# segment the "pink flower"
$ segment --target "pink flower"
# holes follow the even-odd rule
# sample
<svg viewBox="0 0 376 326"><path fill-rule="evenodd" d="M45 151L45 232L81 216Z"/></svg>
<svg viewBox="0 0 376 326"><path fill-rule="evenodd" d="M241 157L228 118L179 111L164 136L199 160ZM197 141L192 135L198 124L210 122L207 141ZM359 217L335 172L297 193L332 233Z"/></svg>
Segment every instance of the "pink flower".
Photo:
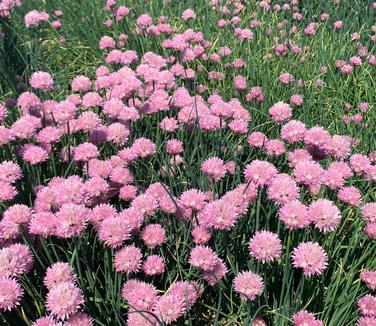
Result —
<svg viewBox="0 0 376 326"><path fill-rule="evenodd" d="M81 305L84 303L84 298L81 290L72 283L68 282L63 282L51 288L47 296L46 302L46 306L47 310L51 312L51 314L59 318L65 319L76 313Z"/></svg>
<svg viewBox="0 0 376 326"><path fill-rule="evenodd" d="M139 138L135 140L132 146L133 149L135 150L139 157L143 158L154 155L156 151L156 146L151 140L144 138Z"/></svg>
<svg viewBox="0 0 376 326"><path fill-rule="evenodd" d="M98 231L99 239L104 242L109 246L113 248L119 247L122 243L130 238L131 234L131 229L128 224L126 220L120 215L115 215L117 216L112 216L104 220L100 223Z"/></svg>
<svg viewBox="0 0 376 326"><path fill-rule="evenodd" d="M164 272L165 270L165 265L164 261L162 257L158 255L152 255L147 257L142 266L142 269L146 275L152 276L160 274Z"/></svg>
<svg viewBox="0 0 376 326"><path fill-rule="evenodd" d="M99 156L99 152L96 146L90 143L86 142L82 144L81 144L74 148L74 155L73 157L75 161L79 161L86 162Z"/></svg>
<svg viewBox="0 0 376 326"><path fill-rule="evenodd" d="M192 249L190 254L189 263L194 267L204 271L213 271L217 263L217 259L219 259L216 253L210 248L205 246L199 245Z"/></svg>
<svg viewBox="0 0 376 326"><path fill-rule="evenodd" d="M203 210L199 213L198 217L199 221L203 226L212 227L216 229L223 230L230 230L234 226L236 222L239 217L239 213L236 208L233 202L224 198L217 200L215 200L207 204Z"/></svg>
<svg viewBox="0 0 376 326"><path fill-rule="evenodd" d="M279 76L279 80L284 84L288 84L292 82L293 80L293 76L291 74L287 73L283 73Z"/></svg>
<svg viewBox="0 0 376 326"><path fill-rule="evenodd" d="M268 155L271 156L277 157L280 156L285 153L285 145L281 140L275 139L269 139L265 144L265 150Z"/></svg>
<svg viewBox="0 0 376 326"><path fill-rule="evenodd" d="M372 326L376 325L376 318L370 317L361 317L358 321L356 325L359 326Z"/></svg>
<svg viewBox="0 0 376 326"><path fill-rule="evenodd" d="M70 238L78 235L86 228L89 218L88 209L82 205L72 204L64 204L61 208L55 215L54 219L55 229L55 235L64 238Z"/></svg>
<svg viewBox="0 0 376 326"><path fill-rule="evenodd" d="M58 285L65 282L71 283L75 283L77 277L76 276L72 267L67 263L61 262L57 262L47 268L46 273L46 275L43 281L45 285L49 290Z"/></svg>
<svg viewBox="0 0 376 326"><path fill-rule="evenodd" d="M182 19L186 21L190 20L194 20L196 17L196 16L195 12L191 9L188 9L183 12L181 18L182 16Z"/></svg>
<svg viewBox="0 0 376 326"><path fill-rule="evenodd" d="M213 270L211 271L202 271L202 276L204 280L208 282L209 285L214 286L222 279L224 278L228 271L228 270L225 264L222 259L218 258L215 266Z"/></svg>
<svg viewBox="0 0 376 326"><path fill-rule="evenodd" d="M28 12L24 17L24 21L27 28L31 27L35 27L39 25L40 23L48 21L49 17L49 15L45 12L39 12L35 10Z"/></svg>
<svg viewBox="0 0 376 326"><path fill-rule="evenodd" d="M285 223L287 228L292 229L303 228L308 226L311 222L311 221L308 215L308 208L298 200L288 202L281 207L278 214L280 219Z"/></svg>
<svg viewBox="0 0 376 326"><path fill-rule="evenodd" d="M20 304L20 301L23 295L23 289L22 289L20 284L14 279L1 276L0 279L0 310L3 311L9 311L16 307L16 306Z"/></svg>
<svg viewBox="0 0 376 326"><path fill-rule="evenodd" d="M94 323L93 319L89 316L83 313L77 313L66 321L64 325L67 326L93 326L94 324Z"/></svg>
<svg viewBox="0 0 376 326"><path fill-rule="evenodd" d="M153 249L154 248L163 244L166 240L166 233L164 228L159 224L149 224L143 230L141 235L142 239L148 247Z"/></svg>
<svg viewBox="0 0 376 326"><path fill-rule="evenodd" d="M256 259L265 262L269 262L274 260L280 257L282 248L281 240L279 239L277 234L267 231L257 231L254 236L250 239L249 246L250 255Z"/></svg>
<svg viewBox="0 0 376 326"><path fill-rule="evenodd" d="M35 214L34 214L29 224L29 231L31 234L40 235L45 237L53 235L55 227L54 220L54 216L52 213L48 212L40 212Z"/></svg>
<svg viewBox="0 0 376 326"><path fill-rule="evenodd" d="M343 22L341 21L335 21L333 25L335 29L342 29L343 25Z"/></svg>
<svg viewBox="0 0 376 326"><path fill-rule="evenodd" d="M81 75L74 78L71 83L71 87L73 91L77 92L79 91L84 92L88 92L90 89L92 85L92 84L89 78L85 76Z"/></svg>
<svg viewBox="0 0 376 326"><path fill-rule="evenodd" d="M374 270L365 270L361 272L360 277L363 283L364 282L367 286L367 287L373 290L375 290L376 288L376 271Z"/></svg>
<svg viewBox="0 0 376 326"><path fill-rule="evenodd" d="M248 145L251 147L258 148L262 148L265 144L267 140L267 136L264 133L260 132L253 132L248 136L247 141Z"/></svg>
<svg viewBox="0 0 376 326"><path fill-rule="evenodd" d="M244 171L244 175L248 181L253 183L257 186L263 186L269 184L276 175L277 174L277 170L273 164L266 161L255 160L246 166L246 167Z"/></svg>
<svg viewBox="0 0 376 326"><path fill-rule="evenodd" d="M166 150L168 154L172 155L176 155L181 153L184 151L183 142L177 139L171 139L167 141L166 146Z"/></svg>
<svg viewBox="0 0 376 326"><path fill-rule="evenodd" d="M188 208L199 211L203 209L206 203L206 201L205 203L206 198L204 193L196 189L190 189L188 190L183 192L180 197L179 200L179 205L186 207L184 208Z"/></svg>
<svg viewBox="0 0 376 326"><path fill-rule="evenodd" d="M22 159L32 165L40 164L48 159L48 155L47 151L43 148L39 146L30 144L26 144L21 147L20 152Z"/></svg>
<svg viewBox="0 0 376 326"><path fill-rule="evenodd" d="M191 307L194 305L197 300L199 296L198 289L199 289L199 285L198 284L194 282L182 281L175 281L170 287L167 291L167 294L174 295L183 299L185 304Z"/></svg>
<svg viewBox="0 0 376 326"><path fill-rule="evenodd" d="M153 308L153 312L158 316L159 320L161 320L167 325L171 324L176 321L182 316L184 315L186 308L184 299L178 296L170 294L165 294L158 299L155 304Z"/></svg>
<svg viewBox="0 0 376 326"><path fill-rule="evenodd" d="M372 202L370 203L366 203L361 209L361 215L364 220L368 222L375 223L376 221L376 202Z"/></svg>
<svg viewBox="0 0 376 326"><path fill-rule="evenodd" d="M210 158L205 160L201 165L201 171L206 174L215 181L219 180L225 176L227 171L226 168L225 164L223 160L217 157L212 157Z"/></svg>
<svg viewBox="0 0 376 326"><path fill-rule="evenodd" d="M133 245L129 245L124 247L117 252L115 256L114 267L115 265L115 270L118 272L128 272L126 273L136 272L140 269L141 265L142 254L140 249Z"/></svg>
<svg viewBox="0 0 376 326"><path fill-rule="evenodd" d="M40 71L36 72L34 72L31 76L30 80L30 84L33 88L38 89L39 89L45 92L50 91L54 88L54 82L50 74L46 72Z"/></svg>
<svg viewBox="0 0 376 326"><path fill-rule="evenodd" d="M104 36L100 39L99 44L99 48L102 50L111 48L115 48L116 44L115 40L111 37L108 36Z"/></svg>
<svg viewBox="0 0 376 326"><path fill-rule="evenodd" d="M287 104L281 101L276 103L271 107L269 109L269 114L275 122L279 123L279 124L284 122L292 117L292 111L291 107Z"/></svg>
<svg viewBox="0 0 376 326"><path fill-rule="evenodd" d="M314 314L307 312L309 311L303 310L302 310L293 315L292 318L295 326L305 326L303 325L312 326L323 326L323 322L315 318Z"/></svg>
<svg viewBox="0 0 376 326"><path fill-rule="evenodd" d="M258 295L262 293L264 286L262 279L260 276L250 271L245 271L238 274L235 278L233 282L235 291L240 294L241 299L247 301L254 301Z"/></svg>
<svg viewBox="0 0 376 326"><path fill-rule="evenodd" d="M298 94L295 94L290 97L290 103L293 105L297 106L301 106L303 103L303 96Z"/></svg>
<svg viewBox="0 0 376 326"><path fill-rule="evenodd" d="M370 317L376 317L376 297L369 294L367 294L358 300L358 308L360 312L363 316Z"/></svg>
<svg viewBox="0 0 376 326"><path fill-rule="evenodd" d="M0 182L14 183L15 181L19 180L22 176L22 171L18 164L12 161L3 161L0 165Z"/></svg>
<svg viewBox="0 0 376 326"><path fill-rule="evenodd" d="M361 202L361 195L360 191L357 188L353 186L348 186L350 187L344 187L340 189L337 196L338 196L338 200L339 199L345 203L346 203L353 206L359 206Z"/></svg>
<svg viewBox="0 0 376 326"><path fill-rule="evenodd" d="M324 173L324 169L322 168L320 164L313 161L303 160L301 160L296 163L294 171L294 175L297 182L302 184L309 185L307 186L318 184L323 173Z"/></svg>
<svg viewBox="0 0 376 326"><path fill-rule="evenodd" d="M201 245L205 244L210 240L211 236L211 234L207 228L203 226L198 226L194 228L191 233L193 238L193 242L196 244Z"/></svg>
<svg viewBox="0 0 376 326"><path fill-rule="evenodd" d="M122 291L122 295L123 299L127 301L133 308L143 310L151 310L158 298L158 293L155 287L151 284L131 279L126 282L123 286Z"/></svg>
<svg viewBox="0 0 376 326"><path fill-rule="evenodd" d="M27 272L30 271L33 265L33 257L31 251L27 245L21 244L13 244L8 247L0 248L0 261L3 263L0 267L0 275L6 277L18 277Z"/></svg>
<svg viewBox="0 0 376 326"><path fill-rule="evenodd" d="M275 178L271 182L268 188L268 195L269 199L273 200L278 204L282 205L290 201L295 200L299 198L299 189L295 181L292 177L287 174L283 173L284 174L277 174Z"/></svg>
<svg viewBox="0 0 376 326"><path fill-rule="evenodd" d="M136 21L139 26L141 27L145 27L151 25L153 22L151 17L147 14L143 14L139 16Z"/></svg>
<svg viewBox="0 0 376 326"><path fill-rule="evenodd" d="M287 123L281 128L281 135L282 139L286 140L291 143L292 143L303 140L305 135L306 129L306 127L304 123L298 120L292 120Z"/></svg>
<svg viewBox="0 0 376 326"><path fill-rule="evenodd" d="M298 247L294 248L292 255L293 265L296 268L302 268L304 275L309 276L316 275L320 275L326 269L328 264L327 261L328 260L327 255L320 245L314 242L306 242L304 243L299 243Z"/></svg>
<svg viewBox="0 0 376 326"><path fill-rule="evenodd" d="M315 201L310 204L308 212L309 217L313 222L317 228L325 233L334 230L339 225L341 218L340 210L336 207L332 201L325 199L319 199Z"/></svg>

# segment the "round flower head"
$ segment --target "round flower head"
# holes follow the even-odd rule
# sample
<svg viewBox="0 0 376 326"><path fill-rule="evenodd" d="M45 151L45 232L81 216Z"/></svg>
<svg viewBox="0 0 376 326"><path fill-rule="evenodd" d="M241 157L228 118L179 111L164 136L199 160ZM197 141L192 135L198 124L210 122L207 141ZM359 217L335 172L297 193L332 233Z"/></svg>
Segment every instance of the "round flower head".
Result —
<svg viewBox="0 0 376 326"><path fill-rule="evenodd" d="M74 272L72 267L67 263L61 262L57 262L47 268L46 275L43 281L45 285L48 289L52 289L55 286L61 283L67 282L70 283L74 283L76 279L76 276Z"/></svg>
<svg viewBox="0 0 376 326"><path fill-rule="evenodd" d="M167 141L166 146L166 150L168 154L172 155L176 155L182 153L184 149L183 148L183 142L179 140L175 139L171 139Z"/></svg>
<svg viewBox="0 0 376 326"><path fill-rule="evenodd" d="M303 228L308 226L311 222L311 221L308 215L308 208L298 200L294 200L287 203L280 208L279 213L279 217L285 224L287 228L292 229Z"/></svg>
<svg viewBox="0 0 376 326"><path fill-rule="evenodd" d="M205 244L209 241L211 237L211 233L210 232L206 227L202 226L198 226L194 228L193 228L191 233L193 238L193 242L196 244L201 245Z"/></svg>
<svg viewBox="0 0 376 326"><path fill-rule="evenodd" d="M345 203L354 206L359 206L361 202L361 194L357 187L351 186L349 187L343 187L339 190L338 195L338 199L339 199Z"/></svg>
<svg viewBox="0 0 376 326"><path fill-rule="evenodd" d="M33 88L42 90L42 91L46 92L52 90L54 87L54 82L50 74L46 72L38 71L40 72L34 72L31 76L30 80L30 84Z"/></svg>
<svg viewBox="0 0 376 326"><path fill-rule="evenodd" d="M119 215L112 216L104 220L100 223L98 232L99 238L102 241L107 245L113 248L119 247L122 243L130 238L131 234L131 229L126 221L120 213Z"/></svg>
<svg viewBox="0 0 376 326"><path fill-rule="evenodd" d="M115 260L114 264L115 266L115 270L118 272L137 272L141 266L141 264L142 254L140 249L133 245L129 245L124 247L117 252L115 256Z"/></svg>
<svg viewBox="0 0 376 326"><path fill-rule="evenodd" d="M32 165L40 164L48 159L48 155L47 151L43 148L39 146L30 144L25 144L25 145L21 147L20 152L22 159Z"/></svg>
<svg viewBox="0 0 376 326"><path fill-rule="evenodd" d="M84 298L81 290L72 283L68 282L63 282L51 288L47 296L46 303L46 307L49 312L53 315L61 319L65 319L74 314L78 311L80 305L84 303Z"/></svg>
<svg viewBox="0 0 376 326"><path fill-rule="evenodd" d="M299 198L299 189L294 179L287 174L283 173L284 174L277 174L275 178L271 182L268 188L268 195L269 199L273 200L278 204L282 205L288 202Z"/></svg>
<svg viewBox="0 0 376 326"><path fill-rule="evenodd" d="M204 271L213 271L217 263L218 259L218 257L216 253L210 248L205 246L199 245L192 249L190 254L189 263L194 267L200 269Z"/></svg>
<svg viewBox="0 0 376 326"><path fill-rule="evenodd" d="M32 210L28 207L25 205L20 204L17 204L10 206L4 211L3 216L3 220L11 221L17 224L27 224L30 220L32 216Z"/></svg>
<svg viewBox="0 0 376 326"><path fill-rule="evenodd" d="M321 177L324 172L324 170L319 163L312 161L305 160L301 160L296 163L294 171L294 175L297 182L302 184L309 185L307 186L318 184L320 181Z"/></svg>
<svg viewBox="0 0 376 326"><path fill-rule="evenodd" d="M89 212L87 208L83 205L71 204L64 204L61 208L55 215L54 221L55 225L55 235L64 238L70 238L79 235L86 227L89 220Z"/></svg>
<svg viewBox="0 0 376 326"><path fill-rule="evenodd" d="M298 120L291 120L282 127L281 132L281 138L291 143L295 143L295 142L303 140L306 131L306 127L304 123Z"/></svg>
<svg viewBox="0 0 376 326"><path fill-rule="evenodd" d="M93 326L94 324L94 323L93 319L89 316L83 313L77 313L66 321L64 325L67 326Z"/></svg>
<svg viewBox="0 0 376 326"><path fill-rule="evenodd" d="M335 205L332 201L325 199L319 199L311 203L309 207L308 213L310 220L314 223L317 228L325 233L329 231L333 231L338 225L340 223L341 217L340 211Z"/></svg>
<svg viewBox="0 0 376 326"><path fill-rule="evenodd" d="M376 317L376 297L369 294L367 294L358 300L358 308L360 312L363 316L370 317Z"/></svg>
<svg viewBox="0 0 376 326"><path fill-rule="evenodd" d="M269 114L275 122L279 123L280 124L288 120L292 117L292 111L291 107L287 104L281 101L276 103L269 109Z"/></svg>
<svg viewBox="0 0 376 326"><path fill-rule="evenodd" d="M189 208L197 211L201 211L204 207L206 202L205 203L206 198L204 193L196 189L190 189L188 190L183 192L180 197L179 200L179 205L186 207L184 208Z"/></svg>
<svg viewBox="0 0 376 326"><path fill-rule="evenodd" d="M361 209L361 215L364 220L368 222L375 223L376 221L376 202L372 202L370 203L366 203Z"/></svg>
<svg viewBox="0 0 376 326"><path fill-rule="evenodd" d="M215 200L207 204L203 210L199 213L198 218L201 225L208 227L212 227L216 229L223 230L230 230L234 226L238 219L240 215L235 206L234 203L229 200L226 200L226 198L221 198L223 199Z"/></svg>
<svg viewBox="0 0 376 326"><path fill-rule="evenodd" d="M143 264L142 269L146 275L152 276L163 273L165 270L165 265L164 261L162 257L158 255L152 255L147 257Z"/></svg>
<svg viewBox="0 0 376 326"><path fill-rule="evenodd" d="M361 174L366 172L371 164L369 159L367 156L360 154L355 154L351 156L349 162L351 167L356 174Z"/></svg>
<svg viewBox="0 0 376 326"><path fill-rule="evenodd" d="M256 297L262 293L264 286L262 279L260 276L250 271L244 271L236 276L233 282L235 291L240 294L241 299L247 301L252 301L256 299Z"/></svg>
<svg viewBox="0 0 376 326"><path fill-rule="evenodd" d="M304 325L311 326L323 326L323 322L315 318L314 314L310 313L307 311L303 310L298 312L292 316L293 321L295 326L306 326Z"/></svg>
<svg viewBox="0 0 376 326"><path fill-rule="evenodd" d="M265 144L267 140L267 136L264 133L260 132L253 132L248 136L247 141L248 145L251 147L258 148L262 148Z"/></svg>
<svg viewBox="0 0 376 326"><path fill-rule="evenodd" d="M365 234L371 239L376 239L376 223L374 223L368 222L364 230Z"/></svg>
<svg viewBox="0 0 376 326"><path fill-rule="evenodd" d="M19 180L22 176L22 171L18 164L14 162L10 161L5 161L0 164L0 182L14 183L15 181Z"/></svg>
<svg viewBox="0 0 376 326"><path fill-rule="evenodd" d="M23 294L23 290L18 282L14 279L1 276L0 279L0 311L9 311L14 308L21 303L20 302L20 301Z"/></svg>
<svg viewBox="0 0 376 326"><path fill-rule="evenodd" d="M158 325L158 321L155 317L153 313L148 311L143 312L139 312L135 310L129 310L128 313L127 322L126 326L141 326L139 325L146 326L153 326Z"/></svg>
<svg viewBox="0 0 376 326"><path fill-rule="evenodd" d="M204 161L201 166L201 171L207 175L215 181L217 181L224 177L227 171L226 168L225 164L223 160L218 158L219 157L213 157Z"/></svg>
<svg viewBox="0 0 376 326"><path fill-rule="evenodd" d="M55 226L54 221L54 217L53 213L47 212L38 212L40 213L35 213L30 221L29 226L29 231L31 234L44 236L45 237L51 236L54 232Z"/></svg>
<svg viewBox="0 0 376 326"><path fill-rule="evenodd" d="M0 275L7 277L16 277L21 275L27 272L32 268L33 262L33 257L31 251L27 245L21 244L13 244L7 247L0 249Z"/></svg>
<svg viewBox="0 0 376 326"><path fill-rule="evenodd" d="M375 290L376 288L376 271L374 270L365 270L361 272L360 277L363 282L367 285L367 287L373 290Z"/></svg>
<svg viewBox="0 0 376 326"><path fill-rule="evenodd" d="M52 316L45 316L47 317L43 317L36 319L32 325L33 326L60 326L60 322L59 324Z"/></svg>
<svg viewBox="0 0 376 326"><path fill-rule="evenodd" d="M357 322L356 326L372 326L376 325L376 318L370 317L361 317Z"/></svg>
<svg viewBox="0 0 376 326"><path fill-rule="evenodd" d="M224 263L222 259L218 258L214 270L210 271L202 271L202 276L204 280L208 282L209 285L214 286L223 278L225 277L228 271L226 264Z"/></svg>
<svg viewBox="0 0 376 326"><path fill-rule="evenodd" d="M246 167L244 171L244 175L248 181L253 183L257 186L263 186L269 184L274 177L276 176L277 172L277 170L273 164L266 161L255 160L246 166Z"/></svg>
<svg viewBox="0 0 376 326"><path fill-rule="evenodd" d="M286 150L284 142L281 141L277 139L269 139L265 144L265 150L268 155L271 156L277 157L280 156L285 153Z"/></svg>
<svg viewBox="0 0 376 326"><path fill-rule="evenodd" d="M99 154L99 152L97 148L94 144L88 143L83 143L74 148L74 157L73 157L75 161L79 161L86 162L97 157Z"/></svg>
<svg viewBox="0 0 376 326"><path fill-rule="evenodd" d="M142 235L142 239L148 247L153 249L154 248L162 244L166 241L166 233L163 227L159 224L150 224L146 226L142 232L141 237Z"/></svg>
<svg viewBox="0 0 376 326"><path fill-rule="evenodd" d="M184 303L190 307L194 305L197 300L199 296L198 289L198 284L194 283L195 282L182 281L178 281L173 283L167 291L167 294L174 295L184 300Z"/></svg>
<svg viewBox="0 0 376 326"><path fill-rule="evenodd" d="M158 299L153 307L153 311L164 324L169 325L178 320L182 316L184 315L186 307L185 300L178 296L170 294L165 294Z"/></svg>
<svg viewBox="0 0 376 326"><path fill-rule="evenodd" d="M151 310L158 298L158 293L155 287L151 284L146 283L135 280L128 280L124 285L122 289L122 296L124 300L128 301L132 308L136 309L145 310Z"/></svg>
<svg viewBox="0 0 376 326"><path fill-rule="evenodd" d="M249 246L250 255L256 259L265 262L269 262L274 260L280 257L282 248L281 240L279 239L277 234L267 231L259 231L250 239Z"/></svg>
<svg viewBox="0 0 376 326"><path fill-rule="evenodd" d="M292 255L293 265L296 268L302 268L304 275L309 276L316 275L320 275L327 268L328 262L327 254L325 252L319 244L314 242L307 242L303 243L299 243L298 247L294 248Z"/></svg>

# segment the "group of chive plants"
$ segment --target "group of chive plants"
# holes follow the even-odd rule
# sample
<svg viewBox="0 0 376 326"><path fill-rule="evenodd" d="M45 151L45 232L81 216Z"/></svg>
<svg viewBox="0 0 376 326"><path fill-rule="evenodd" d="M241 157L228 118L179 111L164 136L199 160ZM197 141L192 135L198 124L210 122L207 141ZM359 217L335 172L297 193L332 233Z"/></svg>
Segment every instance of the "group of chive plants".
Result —
<svg viewBox="0 0 376 326"><path fill-rule="evenodd" d="M376 326L376 203L375 82L376 4L368 1L240 1L236 0L138 1L72 1L0 0L0 91L0 325L67 326L106 326L215 325Z"/></svg>

